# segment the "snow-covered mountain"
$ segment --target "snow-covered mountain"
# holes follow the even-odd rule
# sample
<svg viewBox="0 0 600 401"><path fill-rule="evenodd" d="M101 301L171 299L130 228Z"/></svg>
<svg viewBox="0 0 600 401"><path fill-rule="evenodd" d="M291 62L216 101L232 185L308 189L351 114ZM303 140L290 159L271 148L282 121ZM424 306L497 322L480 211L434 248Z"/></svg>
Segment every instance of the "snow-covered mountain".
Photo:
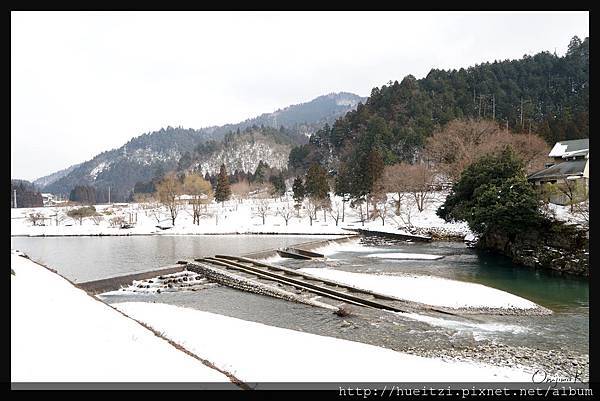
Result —
<svg viewBox="0 0 600 401"><path fill-rule="evenodd" d="M63 177L67 175L81 164L76 164L64 169L56 172L46 176L37 179L32 183L38 188L43 188L49 185Z"/></svg>
<svg viewBox="0 0 600 401"><path fill-rule="evenodd" d="M97 202L105 201L110 187L112 201L126 200L137 181L147 181L167 171L198 166L203 172L216 173L223 162L231 173L236 170L253 172L261 159L272 167L283 168L287 163L289 152L293 146L308 141L308 136L326 124L331 123L366 99L349 93L342 92L319 97L309 102L291 106L235 124L199 129L189 129L169 127L134 138L120 148L104 152L85 162L41 178L35 181L42 191L68 195L75 185L93 185L96 189Z"/></svg>

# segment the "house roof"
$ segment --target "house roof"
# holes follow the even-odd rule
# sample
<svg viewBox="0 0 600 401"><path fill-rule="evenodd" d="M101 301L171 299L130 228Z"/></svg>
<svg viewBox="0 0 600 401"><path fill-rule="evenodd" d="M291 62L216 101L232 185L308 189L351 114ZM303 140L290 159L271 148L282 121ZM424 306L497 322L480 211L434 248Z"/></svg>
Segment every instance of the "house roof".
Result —
<svg viewBox="0 0 600 401"><path fill-rule="evenodd" d="M564 178L570 176L578 175L582 175L584 171L587 161L586 159L575 160L562 162L533 174L528 177L529 180L536 180L547 179Z"/></svg>
<svg viewBox="0 0 600 401"><path fill-rule="evenodd" d="M571 140L565 141L557 142L552 149L548 156L551 157L562 157L566 154L575 152L579 153L580 151L589 150L589 137L584 139Z"/></svg>

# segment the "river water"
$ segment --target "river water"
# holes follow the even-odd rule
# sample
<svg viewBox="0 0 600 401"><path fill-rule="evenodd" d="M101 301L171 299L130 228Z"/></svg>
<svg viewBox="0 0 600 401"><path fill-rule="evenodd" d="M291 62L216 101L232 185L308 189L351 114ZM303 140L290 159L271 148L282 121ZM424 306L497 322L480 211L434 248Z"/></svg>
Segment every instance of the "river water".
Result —
<svg viewBox="0 0 600 401"><path fill-rule="evenodd" d="M190 259L221 254L243 254L293 245L304 242L314 241L320 238L337 238L329 236L220 235L206 236L163 235L159 236L45 237L11 237L11 247L23 251L36 261L55 269L62 275L75 282L84 282L149 270L155 270L183 259Z"/></svg>
<svg viewBox="0 0 600 401"><path fill-rule="evenodd" d="M103 295L102 299L109 303L131 301L159 302L188 307L279 327L367 343L402 351L414 348L437 350L475 349L487 345L525 348L529 354L559 355L537 359L559 358L563 365L575 356L586 356L589 352L589 287L586 279L515 266L506 258L477 251L457 242L408 243L373 240L368 238L354 249L345 248L329 255L327 262L315 261L279 260L275 262L290 267L325 267L363 273L394 274L417 273L479 283L518 295L551 309L554 313L546 316L493 316L443 317L421 316L419 320L400 314L375 309L359 308L353 316L341 318L327 310L218 286L195 292L164 292L159 294L113 293ZM36 238L12 237L12 247L23 251L35 260L43 262L68 278L80 282L158 268L176 261L219 253L241 254L313 241L319 238L314 236L176 236ZM396 260L372 258L365 256L372 253L401 252L444 255L440 260Z"/></svg>

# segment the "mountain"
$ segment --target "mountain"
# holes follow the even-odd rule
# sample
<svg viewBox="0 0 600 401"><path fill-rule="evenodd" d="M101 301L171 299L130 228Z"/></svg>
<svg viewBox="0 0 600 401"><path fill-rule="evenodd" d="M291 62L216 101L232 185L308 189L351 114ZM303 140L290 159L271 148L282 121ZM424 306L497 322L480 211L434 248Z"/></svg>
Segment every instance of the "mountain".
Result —
<svg viewBox="0 0 600 401"><path fill-rule="evenodd" d="M136 182L148 181L171 170L188 168L193 164L203 172L216 173L221 163L225 163L229 171L242 170L253 172L261 159L272 167L284 167L287 163L289 152L294 146L308 142L309 135L354 108L365 99L347 92L318 97L310 102L294 105L235 124L199 129L189 129L169 127L133 138L120 148L104 152L85 162L36 180L44 192L68 195L75 185L90 185L96 187L96 198L99 203L107 201L109 186L112 201L121 201L127 199Z"/></svg>
<svg viewBox="0 0 600 401"><path fill-rule="evenodd" d="M76 164L67 168L37 179L32 183L39 188L43 188L49 185L63 177L67 175L81 164Z"/></svg>
<svg viewBox="0 0 600 401"><path fill-rule="evenodd" d="M302 133L308 136L326 124L331 124L338 118L347 112L356 108L360 102L365 102L367 98L346 92L332 93L318 97L308 102L289 106L271 113L266 113L254 118L246 120L237 124L230 124L219 127L213 127L205 128L204 131L208 134L207 138L216 139L224 135L230 131L242 130L254 126L262 126L274 128L279 128L282 126L291 130Z"/></svg>

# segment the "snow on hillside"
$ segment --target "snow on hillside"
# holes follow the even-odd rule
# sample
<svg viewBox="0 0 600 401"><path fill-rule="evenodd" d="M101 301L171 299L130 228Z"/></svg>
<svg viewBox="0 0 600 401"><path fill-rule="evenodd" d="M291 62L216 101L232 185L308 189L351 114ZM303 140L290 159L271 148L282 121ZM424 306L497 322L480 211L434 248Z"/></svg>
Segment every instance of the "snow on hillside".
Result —
<svg viewBox="0 0 600 401"><path fill-rule="evenodd" d="M286 168L289 154L292 146L277 144L260 137L252 142L246 141L235 142L231 145L214 153L208 158L197 164L197 165L203 173L208 172L212 174L218 174L221 164L225 164L229 172L240 171L251 172L255 171L260 161L266 162L271 167L282 169Z"/></svg>
<svg viewBox="0 0 600 401"><path fill-rule="evenodd" d="M65 279L13 251L11 255L11 267L16 274L10 276L11 316L10 326L11 370L11 382L153 382L158 381L229 382L228 377L179 350L138 323L75 287Z"/></svg>

